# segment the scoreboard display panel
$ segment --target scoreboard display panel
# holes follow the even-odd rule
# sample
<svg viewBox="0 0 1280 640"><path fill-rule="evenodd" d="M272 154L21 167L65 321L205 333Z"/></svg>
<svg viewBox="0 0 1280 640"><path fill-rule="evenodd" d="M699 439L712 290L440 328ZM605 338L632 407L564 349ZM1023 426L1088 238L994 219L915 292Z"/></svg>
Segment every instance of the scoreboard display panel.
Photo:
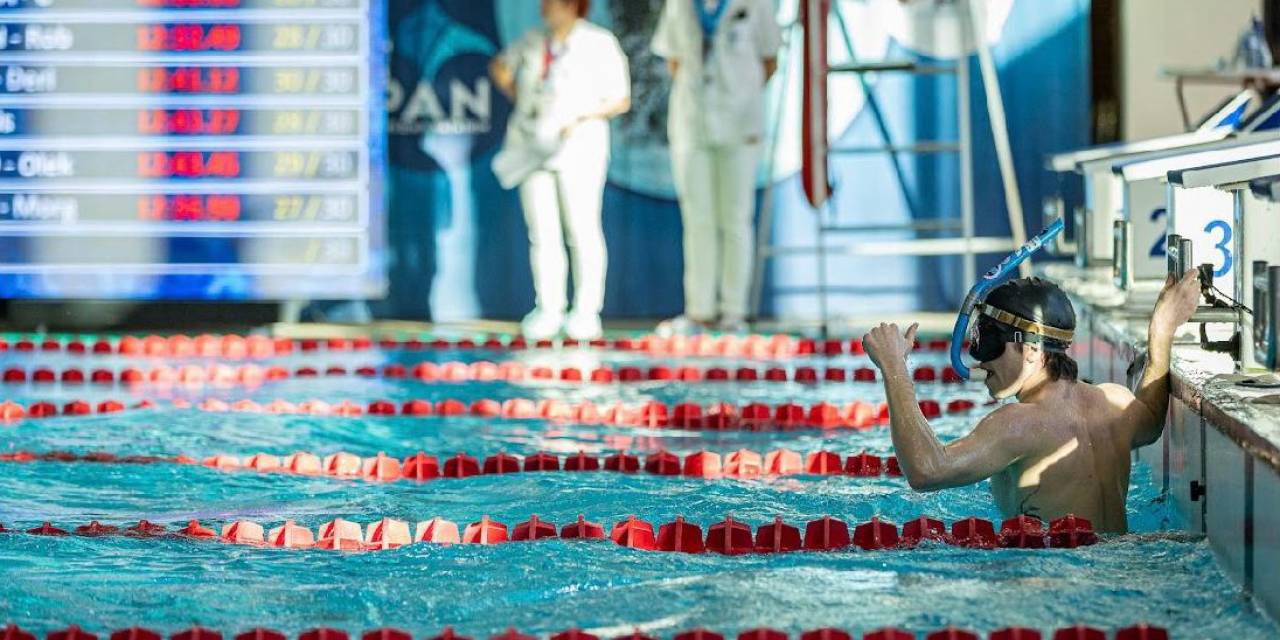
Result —
<svg viewBox="0 0 1280 640"><path fill-rule="evenodd" d="M14 298L238 299L371 298L385 294L385 0L0 0L0 296Z"/></svg>

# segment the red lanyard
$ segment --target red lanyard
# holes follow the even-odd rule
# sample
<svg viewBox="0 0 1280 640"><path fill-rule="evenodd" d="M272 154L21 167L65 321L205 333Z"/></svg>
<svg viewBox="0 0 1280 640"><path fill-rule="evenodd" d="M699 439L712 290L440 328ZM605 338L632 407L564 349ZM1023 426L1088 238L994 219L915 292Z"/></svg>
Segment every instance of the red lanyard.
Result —
<svg viewBox="0 0 1280 640"><path fill-rule="evenodd" d="M552 37L548 36L545 40L542 78L543 82L547 80L552 68L558 60L563 54L567 44L562 46L559 52L553 51L552 41Z"/></svg>

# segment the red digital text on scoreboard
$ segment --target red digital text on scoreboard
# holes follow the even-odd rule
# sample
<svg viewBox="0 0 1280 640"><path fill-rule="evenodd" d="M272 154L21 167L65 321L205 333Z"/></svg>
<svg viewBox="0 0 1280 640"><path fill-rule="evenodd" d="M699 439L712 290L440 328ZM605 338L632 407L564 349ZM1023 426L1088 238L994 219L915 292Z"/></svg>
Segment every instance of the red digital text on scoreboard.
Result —
<svg viewBox="0 0 1280 640"><path fill-rule="evenodd" d="M242 111L237 109L214 109L210 110L192 109L179 109L173 110L158 109L138 111L138 132L147 135L233 135L239 132L242 119Z"/></svg>
<svg viewBox="0 0 1280 640"><path fill-rule="evenodd" d="M239 152L228 151L200 152L196 151L142 152L137 155L137 177L146 179L181 178L189 179L210 178L228 179L241 177L241 161Z"/></svg>
<svg viewBox="0 0 1280 640"><path fill-rule="evenodd" d="M136 0L138 6L146 8L239 8L242 4L242 0Z"/></svg>
<svg viewBox="0 0 1280 640"><path fill-rule="evenodd" d="M241 92L241 76L240 69L233 67L161 67L139 69L137 75L137 88L142 93L192 93L230 94Z"/></svg>
<svg viewBox="0 0 1280 640"><path fill-rule="evenodd" d="M211 222L231 222L240 221L242 213L242 203L240 195L151 195L139 197L137 203L137 218L142 221Z"/></svg>
<svg viewBox="0 0 1280 640"><path fill-rule="evenodd" d="M217 52L234 51L240 48L242 40L241 24L205 24L183 23L167 25L142 25L137 28L137 49L141 51L198 52Z"/></svg>

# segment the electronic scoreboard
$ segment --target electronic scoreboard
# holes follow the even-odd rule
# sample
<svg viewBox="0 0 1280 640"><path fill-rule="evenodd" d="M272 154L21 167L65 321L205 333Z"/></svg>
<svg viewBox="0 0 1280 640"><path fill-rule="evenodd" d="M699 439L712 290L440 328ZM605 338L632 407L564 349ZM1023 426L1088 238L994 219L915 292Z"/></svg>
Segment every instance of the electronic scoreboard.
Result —
<svg viewBox="0 0 1280 640"><path fill-rule="evenodd" d="M0 296L15 298L268 299L379 297L385 292L385 0L0 0Z"/></svg>

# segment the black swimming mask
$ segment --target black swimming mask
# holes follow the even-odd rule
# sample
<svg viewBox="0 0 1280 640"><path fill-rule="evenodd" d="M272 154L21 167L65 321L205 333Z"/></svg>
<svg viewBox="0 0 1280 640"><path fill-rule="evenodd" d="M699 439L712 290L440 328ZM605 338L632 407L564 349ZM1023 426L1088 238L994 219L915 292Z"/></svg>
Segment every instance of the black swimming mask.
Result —
<svg viewBox="0 0 1280 640"><path fill-rule="evenodd" d="M1065 352L1071 345L1076 322L1073 308L1068 298L1056 285L1038 278L1023 278L1007 282L992 290L974 310L977 316L970 333L970 355L980 362L989 362L1001 356L1007 343L1037 343L1047 352Z"/></svg>
<svg viewBox="0 0 1280 640"><path fill-rule="evenodd" d="M1005 327L988 316L980 315L971 330L970 337L969 354L976 360L983 363L992 361L1000 357L1003 353L1010 336L1006 335Z"/></svg>

